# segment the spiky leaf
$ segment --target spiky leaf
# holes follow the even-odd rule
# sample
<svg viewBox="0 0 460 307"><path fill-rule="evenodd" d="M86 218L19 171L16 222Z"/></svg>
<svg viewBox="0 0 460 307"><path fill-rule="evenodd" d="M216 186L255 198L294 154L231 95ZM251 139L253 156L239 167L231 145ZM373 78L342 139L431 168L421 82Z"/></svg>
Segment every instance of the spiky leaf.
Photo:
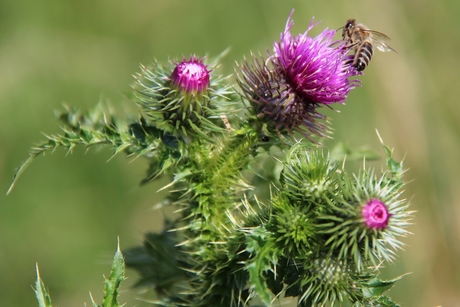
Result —
<svg viewBox="0 0 460 307"><path fill-rule="evenodd" d="M123 256L119 248L115 254L114 258L111 272L109 278L105 280L104 292L105 294L103 301L103 307L117 307L121 306L118 301L119 290L121 283L124 279L125 265L124 261Z"/></svg>
<svg viewBox="0 0 460 307"><path fill-rule="evenodd" d="M381 297L385 291L389 290L393 286L395 282L401 279L404 275L402 275L390 280L381 280L376 277L371 280L363 287L363 291L364 297L368 299Z"/></svg>
<svg viewBox="0 0 460 307"><path fill-rule="evenodd" d="M121 283L124 279L125 265L123 256L118 245L114 258L111 271L109 278L105 278L104 285L104 296L103 300L102 305L97 305L91 297L93 307L122 307L118 300L119 294L119 290Z"/></svg>
<svg viewBox="0 0 460 307"><path fill-rule="evenodd" d="M274 244L268 240L269 234L261 229L253 229L247 241L247 251L254 254L254 257L248 261L246 268L249 273L249 282L251 289L253 289L265 304L269 304L271 300L271 295L266 283L266 278L265 273L271 270L277 262L278 256L276 253L276 249Z"/></svg>
<svg viewBox="0 0 460 307"><path fill-rule="evenodd" d="M51 298L44 284L44 283L40 277L39 273L38 264L36 267L37 278L34 291L39 305L39 307L52 307Z"/></svg>

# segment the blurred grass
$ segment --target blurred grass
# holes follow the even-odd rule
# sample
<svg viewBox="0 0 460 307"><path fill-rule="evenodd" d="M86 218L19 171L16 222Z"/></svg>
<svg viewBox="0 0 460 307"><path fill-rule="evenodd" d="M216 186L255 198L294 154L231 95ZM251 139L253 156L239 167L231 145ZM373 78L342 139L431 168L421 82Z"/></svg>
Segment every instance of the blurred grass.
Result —
<svg viewBox="0 0 460 307"><path fill-rule="evenodd" d="M327 112L332 120L335 140L380 150L375 128L388 145L395 148L396 157L404 158L409 183L406 194L417 212L412 236L406 240L407 248L385 272L388 277L410 272L390 294L404 306L460 306L460 180L459 61L460 1L396 1L374 2L359 0L351 2L325 1L159 1L133 0L57 1L3 0L0 5L0 189L6 192L16 166L26 157L29 147L43 139L39 132L52 133L59 131L53 112L67 102L81 108L89 108L101 100L110 100L115 107L130 104L123 97L140 63L149 64L154 58L163 61L193 54L214 56L231 46L231 53L224 59L223 70L230 75L234 63L253 52L264 54L283 29L290 10L295 7L293 32L303 32L312 16L323 21L317 31L324 27L339 28L347 18L353 17L393 38L391 45L399 54L376 54L362 79L363 87L352 91L346 106L336 106L340 112ZM108 150L91 150L87 153L79 149L71 156L62 151L36 159L20 179L11 196L0 195L0 300L2 306L36 306L31 286L34 282L36 261L56 306L80 306L89 300L88 291L92 291L97 302L102 298L102 274L108 274L118 235L123 249L140 243L144 231L161 229L161 220L151 207L161 198L155 186L137 187L147 165L140 160L132 161L121 156L106 163L111 154ZM131 305L147 306L127 290L135 280L135 273L127 271L130 277L124 286L121 300ZM137 295L147 299L149 293Z"/></svg>

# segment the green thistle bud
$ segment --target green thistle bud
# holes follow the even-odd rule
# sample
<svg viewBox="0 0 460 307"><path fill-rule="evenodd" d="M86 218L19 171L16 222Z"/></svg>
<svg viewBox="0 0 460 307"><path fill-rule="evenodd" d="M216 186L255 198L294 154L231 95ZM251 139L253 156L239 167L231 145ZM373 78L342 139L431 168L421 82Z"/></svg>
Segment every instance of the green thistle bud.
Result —
<svg viewBox="0 0 460 307"><path fill-rule="evenodd" d="M330 156L326 154L320 149L313 149L308 144L300 143L291 148L286 157L286 161L283 169L280 175L280 181L283 187L283 193L287 193L290 199L304 202L306 201L310 202L315 199L321 198L325 191L329 189L334 189L334 183L338 165L335 161L331 160Z"/></svg>
<svg viewBox="0 0 460 307"><path fill-rule="evenodd" d="M158 63L154 63L153 67L141 66L141 72L135 76L136 82L134 86L136 100L142 107L148 121L170 138L176 138L190 144L194 135L206 136L208 132L222 131L222 127L212 121L219 116L216 112L220 99L228 100L229 86L223 83L224 79L219 76L211 76L212 69L208 69L208 65L203 64L204 60L192 55L189 60L184 59L178 63L169 63L168 67L164 67ZM209 65L212 68L217 68L217 61Z"/></svg>
<svg viewBox="0 0 460 307"><path fill-rule="evenodd" d="M338 183L338 192L325 195L325 215L319 217L322 221L320 233L327 235L326 245L330 247L329 253L341 259L353 261L357 269L361 270L370 265L377 265L385 260L389 261L393 260L395 252L404 245L399 239L409 233L406 229L411 218L411 212L407 210L408 205L405 200L400 198L403 191L401 189L403 183L399 180L395 180L390 172L384 172L378 179L373 171L363 170L356 176L351 177L343 172Z"/></svg>
<svg viewBox="0 0 460 307"><path fill-rule="evenodd" d="M318 239L314 212L307 206L297 206L292 204L290 199L283 194L279 194L271 201L272 209L272 218L267 228L275 237L274 241L279 249L284 251L285 257L300 257L304 258L309 256L316 248Z"/></svg>
<svg viewBox="0 0 460 307"><path fill-rule="evenodd" d="M316 258L293 265L291 275L296 274L299 281L286 291L286 296L294 296L298 297L298 306L335 306L335 304L344 301L352 283L349 269L345 263L341 261L337 261L332 258Z"/></svg>

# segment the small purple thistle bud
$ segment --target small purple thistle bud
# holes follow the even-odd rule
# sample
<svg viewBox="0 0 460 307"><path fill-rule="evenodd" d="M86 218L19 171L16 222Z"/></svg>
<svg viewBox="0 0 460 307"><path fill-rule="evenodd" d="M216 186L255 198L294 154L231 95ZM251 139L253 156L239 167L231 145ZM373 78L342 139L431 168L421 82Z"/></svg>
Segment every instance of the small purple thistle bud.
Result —
<svg viewBox="0 0 460 307"><path fill-rule="evenodd" d="M377 199L371 199L363 206L362 211L362 216L367 227L373 229L380 230L386 228L388 224L389 220L391 216L386 205L381 201Z"/></svg>
<svg viewBox="0 0 460 307"><path fill-rule="evenodd" d="M170 78L171 81L174 86L183 91L191 94L202 93L207 90L210 85L210 76L208 71L206 65L203 64L203 59L198 60L196 56L192 55L188 61L187 61L185 57L183 59L175 68Z"/></svg>

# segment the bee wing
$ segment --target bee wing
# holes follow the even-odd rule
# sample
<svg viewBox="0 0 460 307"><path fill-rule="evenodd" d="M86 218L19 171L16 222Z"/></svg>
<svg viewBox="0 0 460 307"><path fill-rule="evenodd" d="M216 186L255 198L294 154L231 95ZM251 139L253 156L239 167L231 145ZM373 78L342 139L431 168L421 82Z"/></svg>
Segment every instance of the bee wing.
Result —
<svg viewBox="0 0 460 307"><path fill-rule="evenodd" d="M383 52L387 52L391 51L396 52L395 50L386 44L386 43L379 40L374 39L373 42L374 46L379 50Z"/></svg>
<svg viewBox="0 0 460 307"><path fill-rule="evenodd" d="M372 30L368 30L368 31L371 35L373 45L379 50L383 52L388 52L390 51L397 52L393 49L385 42L391 40L388 36L380 32Z"/></svg>

